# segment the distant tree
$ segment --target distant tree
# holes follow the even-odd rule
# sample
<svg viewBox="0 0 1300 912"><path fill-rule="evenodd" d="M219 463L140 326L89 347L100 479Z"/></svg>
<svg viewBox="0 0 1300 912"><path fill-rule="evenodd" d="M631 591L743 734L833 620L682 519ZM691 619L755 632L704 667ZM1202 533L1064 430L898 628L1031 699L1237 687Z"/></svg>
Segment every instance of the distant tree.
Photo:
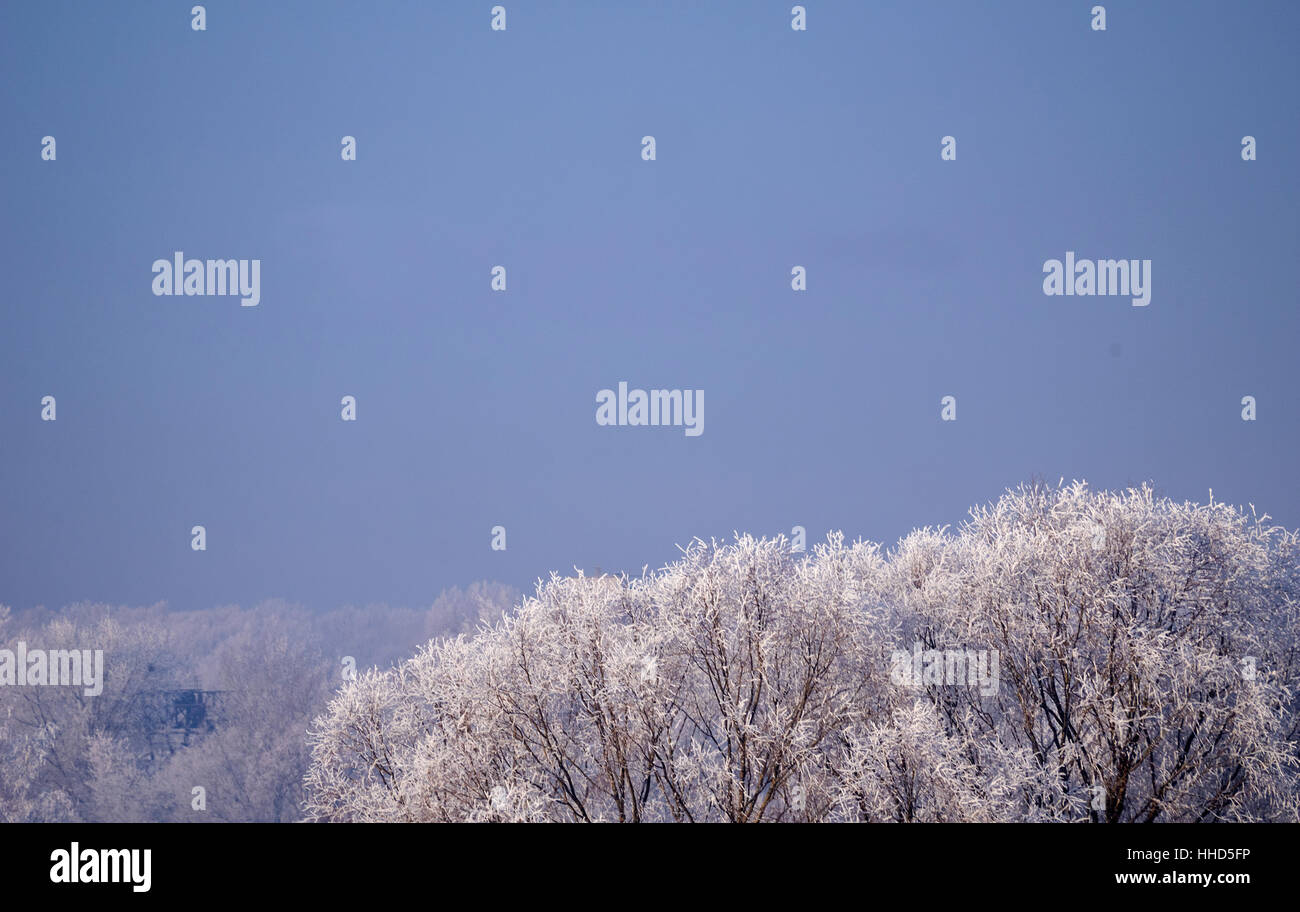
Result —
<svg viewBox="0 0 1300 912"><path fill-rule="evenodd" d="M36 630L9 631L3 645L12 650L20 639L32 648L102 650L104 657L102 692L91 696L78 686L12 686L0 688L0 714L12 734L25 748L0 761L0 779L20 777L41 793L66 797L46 806L49 813L43 820L81 819L92 822L128 819L153 819L154 809L146 795L130 791L118 794L104 784L108 779L121 783L129 777L118 767L124 758L138 759L149 752L150 736L159 723L152 710L157 704L144 696L176 685L177 661L166 633L154 627L121 625L112 617L103 613L95 623L79 623L61 617Z"/></svg>
<svg viewBox="0 0 1300 912"><path fill-rule="evenodd" d="M362 667L390 664L433 636L454 633L500 617L516 594L501 584L477 583L439 598L440 615L425 608L391 608L383 605L315 612L279 600L251 607L225 606L199 611L169 611L164 604L135 608L83 603L52 611L37 607L17 615L0 605L0 647L13 648L20 639L33 648L103 649L104 691L93 697L76 687L0 687L0 820L61 821L285 821L301 819L304 781L310 757L305 738L309 722L323 711L342 677L344 656ZM180 739L172 728L180 694L194 690L215 691L205 724ZM203 788L203 808L194 808L194 788Z"/></svg>
<svg viewBox="0 0 1300 912"><path fill-rule="evenodd" d="M305 738L308 724L328 698L339 672L334 663L301 638L290 624L272 615L254 622L221 646L219 657L224 688L218 701L219 719L216 730L175 755L160 774L156 785L172 798L171 819L194 822L292 821L301 817L303 778L309 759ZM191 805L192 789L197 786L204 788L206 808L197 812Z"/></svg>

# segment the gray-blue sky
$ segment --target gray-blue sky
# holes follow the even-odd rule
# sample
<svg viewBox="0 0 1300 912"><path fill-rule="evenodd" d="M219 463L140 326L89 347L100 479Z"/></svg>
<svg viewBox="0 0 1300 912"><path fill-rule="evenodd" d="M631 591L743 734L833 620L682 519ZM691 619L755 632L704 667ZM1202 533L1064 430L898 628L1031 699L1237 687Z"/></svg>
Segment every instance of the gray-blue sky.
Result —
<svg viewBox="0 0 1300 912"><path fill-rule="evenodd" d="M969 506L1035 474L1117 488L1149 478L1175 498L1253 502L1287 526L1298 526L1296 361L1298 7L1292 3L1108 3L1108 31L1090 31L1087 2L808 3L808 32L791 32L788 2L510 3L507 32L489 31L489 3L208 3L208 31L189 30L189 3L18 3L0 7L0 165L6 293L0 316L0 601L21 607L83 600L199 606L282 597L321 607L360 602L429 603L441 588L486 577L523 585L555 568L658 566L690 537L832 529L889 543L916 525L960 522ZM262 259L262 304L248 309L231 297L153 297L151 263L179 249L192 257ZM1041 264L1066 252L1153 260L1150 307L1111 297L1044 297ZM705 390L705 430L597 427L594 393L618 383ZM342 395L358 396L358 422L339 420ZM958 397L958 421L939 421L940 397ZM489 268L509 269L509 291L490 291ZM208 551L189 550L191 525L207 526ZM40 422L41 396L57 396L58 421ZM1240 421L1241 396L1257 396L1259 420ZM808 291L790 291L792 265L808 267ZM940 162L941 136L957 137L958 161ZM357 137L358 161L340 161L340 137ZM507 526L508 551L488 549L494 524ZM1259 161L1240 160L1244 134L1258 137ZM656 136L658 161L640 160L642 135ZM58 161L39 158L45 134L57 137Z"/></svg>

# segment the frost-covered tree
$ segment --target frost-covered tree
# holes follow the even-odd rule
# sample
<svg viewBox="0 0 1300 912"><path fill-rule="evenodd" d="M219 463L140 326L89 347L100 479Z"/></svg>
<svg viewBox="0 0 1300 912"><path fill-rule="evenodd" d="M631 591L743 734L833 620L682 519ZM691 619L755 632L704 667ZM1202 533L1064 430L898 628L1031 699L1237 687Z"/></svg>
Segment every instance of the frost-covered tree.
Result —
<svg viewBox="0 0 1300 912"><path fill-rule="evenodd" d="M876 547L830 542L805 561L791 557L788 542L741 538L729 547L696 542L671 569L643 577L551 578L510 617L474 637L433 644L394 673L365 675L338 697L314 731L309 810L313 818L387 820L545 819L590 821L803 819L811 803L827 804L835 758L844 749L843 732L887 697L887 625L874 584L884 565Z"/></svg>
<svg viewBox="0 0 1300 912"><path fill-rule="evenodd" d="M954 536L926 529L904 540L893 559L901 601L926 647L966 644L999 651L1002 687L991 700L968 688L932 687L929 695L977 765L993 750L1026 749L1052 780L1051 792L1026 792L1022 816L1113 821L1224 820L1295 816L1294 708L1297 595L1296 536L1221 504L1194 505L1157 498L1149 487L1116 494L1095 494L1078 482L1065 488L1024 487L973 513L970 523Z"/></svg>
<svg viewBox="0 0 1300 912"><path fill-rule="evenodd" d="M71 798L63 789L43 775L50 756L49 746L54 734L47 729L35 729L21 724L13 718L12 707L4 707L0 712L0 823L64 821L75 822L78 818Z"/></svg>
<svg viewBox="0 0 1300 912"><path fill-rule="evenodd" d="M696 542L673 564L643 577L553 577L503 619L471 636L433 642L392 672L370 672L343 688L312 728L306 816L316 820L776 821L781 820L1193 820L1294 819L1296 812L1297 537L1223 504L1176 504L1145 489L1100 495L1077 485L1024 487L973 513L961 530L918 530L890 553L834 535L807 555L790 555L788 542L740 537L730 544ZM925 650L980 650L993 661L1000 686L989 691L938 677L918 686L891 675L891 655L915 643Z"/></svg>

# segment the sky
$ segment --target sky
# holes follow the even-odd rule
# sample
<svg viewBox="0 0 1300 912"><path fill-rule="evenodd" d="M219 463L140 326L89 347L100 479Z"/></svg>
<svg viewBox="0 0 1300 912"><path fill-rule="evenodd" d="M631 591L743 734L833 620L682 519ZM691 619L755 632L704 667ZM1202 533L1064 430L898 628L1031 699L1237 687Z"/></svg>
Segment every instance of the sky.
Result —
<svg viewBox="0 0 1300 912"><path fill-rule="evenodd" d="M1253 504L1289 528L1300 526L1296 384L1300 5L1280 2L1106 2L1106 31L1091 29L1091 2L806 2L806 31L791 30L791 2L509 2L505 32L490 29L492 2L209 2L205 32L191 30L190 2L3 2L0 12L0 270L0 605L53 607L83 601L199 608L280 598L322 609L352 604L428 605L442 589L488 578L527 588L553 571L658 568L692 539L806 530L810 544L832 530L890 544L917 526L961 523L969 508L1035 476L1115 489L1149 480L1174 499ZM241 308L238 296L154 296L152 264L179 251L187 257L260 259L261 303ZM1070 251L1080 258L1151 259L1151 304L1135 308L1125 296L1045 296L1043 264ZM597 425L596 392L619 385L704 391L705 430ZM356 396L356 422L341 420L342 396ZM956 421L941 421L941 398L956 397ZM507 267L507 290L490 288L494 265ZM55 396L57 420L42 421L42 396ZM206 527L206 551L191 549L192 526ZM356 161L342 160L341 137L356 137ZM1256 137L1257 161L1242 161L1244 135ZM793 266L806 268L806 291L791 289ZM1241 420L1245 395L1257 399L1256 421ZM42 160L42 137L56 137L56 160ZM942 137L956 139L956 161L941 159ZM506 527L505 551L490 548L496 525Z"/></svg>

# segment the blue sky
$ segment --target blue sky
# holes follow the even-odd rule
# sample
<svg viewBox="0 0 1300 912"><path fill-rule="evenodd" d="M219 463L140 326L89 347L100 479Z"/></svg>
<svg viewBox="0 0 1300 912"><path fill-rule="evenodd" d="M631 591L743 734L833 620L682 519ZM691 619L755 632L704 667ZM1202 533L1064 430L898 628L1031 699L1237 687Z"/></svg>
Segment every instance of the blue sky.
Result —
<svg viewBox="0 0 1300 912"><path fill-rule="evenodd" d="M442 588L487 578L525 586L554 569L658 567L693 537L831 530L891 543L914 526L961 522L967 509L1034 475L1118 488L1150 479L1173 498L1254 503L1289 528L1299 526L1297 362L1297 4L1109 3L1106 32L1089 29L1089 2L808 2L808 31L792 32L788 2L508 3L508 31L489 30L489 3L207 3L207 31L190 30L189 3L17 3L0 6L0 191L6 295L0 313L0 602L20 607L88 600L194 608L279 597L322 608L352 603L428 604ZM242 309L236 297L154 297L150 264L180 249L189 257L261 259L261 305ZM1123 297L1044 297L1041 267L1070 249L1080 257L1152 259L1152 304L1136 309ZM705 390L706 431L596 426L595 393L618 385ZM357 396L358 421L341 422L339 399ZM943 395L957 396L958 421L939 421ZM340 160L341 136L357 137L358 161ZM58 421L39 420L43 395L57 397ZM190 550L192 525L207 527L208 551ZM957 137L958 161L940 161L942 136ZM1241 421L1241 396L1257 397L1258 421ZM508 268L508 292L488 287L495 264ZM808 291L790 290L793 265L808 268ZM491 527L507 527L507 551L489 549ZM1255 135L1259 160L1242 162L1239 142ZM640 159L644 134L657 137L657 161ZM57 138L57 161L41 161L42 136Z"/></svg>

